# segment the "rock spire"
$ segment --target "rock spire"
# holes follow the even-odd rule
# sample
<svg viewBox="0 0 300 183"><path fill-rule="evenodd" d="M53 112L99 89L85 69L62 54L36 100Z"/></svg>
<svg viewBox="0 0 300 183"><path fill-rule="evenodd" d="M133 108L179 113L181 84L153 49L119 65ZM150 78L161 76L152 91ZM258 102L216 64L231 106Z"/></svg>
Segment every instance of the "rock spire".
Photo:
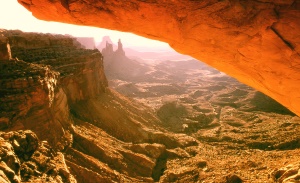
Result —
<svg viewBox="0 0 300 183"><path fill-rule="evenodd" d="M121 39L119 39L118 42L118 49L116 51L117 54L125 56L125 51L123 50L123 46L121 42Z"/></svg>
<svg viewBox="0 0 300 183"><path fill-rule="evenodd" d="M11 52L9 43L7 38L4 36L0 34L0 60L10 60L11 58Z"/></svg>

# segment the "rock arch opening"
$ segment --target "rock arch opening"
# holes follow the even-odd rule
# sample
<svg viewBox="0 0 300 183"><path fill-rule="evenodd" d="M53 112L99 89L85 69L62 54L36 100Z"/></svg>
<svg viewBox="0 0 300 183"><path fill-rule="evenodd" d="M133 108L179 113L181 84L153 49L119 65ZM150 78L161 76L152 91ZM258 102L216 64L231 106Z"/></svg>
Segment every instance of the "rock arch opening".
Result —
<svg viewBox="0 0 300 183"><path fill-rule="evenodd" d="M1 111L0 126L1 130L9 130L30 129L36 132L40 140L48 140L49 144L44 141L38 144L38 139L32 132L24 131L0 133L2 147L7 147L2 159L4 173L0 178L13 181L23 180L32 181L37 178L54 179L72 182L76 182L74 175L79 182L104 182L108 181L123 182L150 182L154 180L165 182L179 181L196 182L204 178L216 181L226 180L241 181L267 180L270 176L275 180L296 177L282 172L293 170L298 167L295 163L283 169L277 169L288 162L299 161L299 134L294 132L299 128L299 118L277 114L279 120L272 121L262 113L256 116L246 115L234 109L234 106L226 105L233 95L241 96L245 95L247 89L232 90L229 94L221 94L215 97L216 104L223 106L217 109L217 118L221 119L226 126L210 126L196 134L192 127L193 123L185 123L180 126L184 129L179 133L175 133L161 125L161 121L149 109L129 100L108 88L106 78L103 72L102 57L98 50L85 50L74 39L67 36L55 35L46 35L0 30L12 43L12 60L5 39L2 45L1 74L1 99L0 107ZM187 115L188 111L184 106L171 102L159 109L159 118L163 120L172 121L172 117L180 118ZM211 124L211 118L199 115L190 118L189 122L204 120L202 124ZM182 98L182 102L191 103L197 101L198 97L203 95L200 90L191 94L196 100L188 98ZM210 109L195 104L191 108L202 113L209 113ZM254 96L259 102L266 101L263 95L258 94ZM260 171L260 174L247 174L248 169ZM222 85L208 87L212 90L222 90ZM217 78L219 83L226 83L223 78ZM5 158L7 154L16 154L9 159ZM50 159L49 163L43 164L44 158ZM291 149L291 151L270 151L275 149L280 150ZM62 7L69 7L69 3L64 3ZM179 111L177 115L170 116L169 113L175 113ZM248 121L237 120L246 117ZM22 57L26 62L14 57ZM238 160L236 165L230 160ZM123 55L123 51L119 50L118 54ZM11 158L15 160L11 165ZM215 167L213 172L209 171ZM262 107L261 103L257 104Z"/></svg>
<svg viewBox="0 0 300 183"><path fill-rule="evenodd" d="M92 0L86 1L76 0L72 1L28 0L18 0L18 2L32 12L35 17L45 20L63 22L81 25L87 25L134 33L146 37L169 43L178 52L190 55L226 73L272 97L298 115L300 115L300 95L299 91L300 67L299 45L300 41L299 33L300 27L300 1L233 1L229 0L223 1L137 1L113 1L92 3Z"/></svg>

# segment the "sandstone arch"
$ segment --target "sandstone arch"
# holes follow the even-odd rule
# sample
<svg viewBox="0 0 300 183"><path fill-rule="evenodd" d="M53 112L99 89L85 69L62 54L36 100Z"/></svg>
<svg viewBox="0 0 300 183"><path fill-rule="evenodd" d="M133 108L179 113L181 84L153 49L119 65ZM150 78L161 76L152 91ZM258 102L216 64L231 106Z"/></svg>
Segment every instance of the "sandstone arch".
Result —
<svg viewBox="0 0 300 183"><path fill-rule="evenodd" d="M166 42L172 47L179 52L193 56L255 88L272 97L298 115L300 114L300 0L294 0L209 0L205 1L201 0L132 0L124 1L112 0L108 1L102 0L17 0L39 19L63 22L81 25L86 25L131 32L146 37Z"/></svg>

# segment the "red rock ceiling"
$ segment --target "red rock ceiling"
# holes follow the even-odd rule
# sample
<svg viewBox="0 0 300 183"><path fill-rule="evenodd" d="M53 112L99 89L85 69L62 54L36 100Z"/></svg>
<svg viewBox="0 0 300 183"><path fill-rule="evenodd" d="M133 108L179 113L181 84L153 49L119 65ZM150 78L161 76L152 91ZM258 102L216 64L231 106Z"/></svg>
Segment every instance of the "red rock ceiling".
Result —
<svg viewBox="0 0 300 183"><path fill-rule="evenodd" d="M300 116L300 0L294 0L206 0L130 0L124 1L112 0L108 1L104 0L17 0L39 19L93 26L135 33L142 36L166 42L178 52L190 55L230 75L270 96Z"/></svg>

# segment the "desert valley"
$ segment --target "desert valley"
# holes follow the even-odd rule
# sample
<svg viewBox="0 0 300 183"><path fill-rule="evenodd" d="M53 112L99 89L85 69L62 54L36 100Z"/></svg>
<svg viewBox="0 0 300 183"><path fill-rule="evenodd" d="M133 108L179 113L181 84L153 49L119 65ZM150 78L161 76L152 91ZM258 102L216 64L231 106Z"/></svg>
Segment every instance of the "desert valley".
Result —
<svg viewBox="0 0 300 183"><path fill-rule="evenodd" d="M1 130L0 137L1 147L0 182L157 182L224 182L228 183L251 182L298 182L300 178L298 172L300 164L300 136L297 132L300 128L300 118L269 97L245 85L217 70L192 58L173 53L170 57L164 53L134 53L129 57L120 40L116 46L107 38L98 49L85 49L90 46L82 39L64 35L44 34L0 29L0 126Z"/></svg>

